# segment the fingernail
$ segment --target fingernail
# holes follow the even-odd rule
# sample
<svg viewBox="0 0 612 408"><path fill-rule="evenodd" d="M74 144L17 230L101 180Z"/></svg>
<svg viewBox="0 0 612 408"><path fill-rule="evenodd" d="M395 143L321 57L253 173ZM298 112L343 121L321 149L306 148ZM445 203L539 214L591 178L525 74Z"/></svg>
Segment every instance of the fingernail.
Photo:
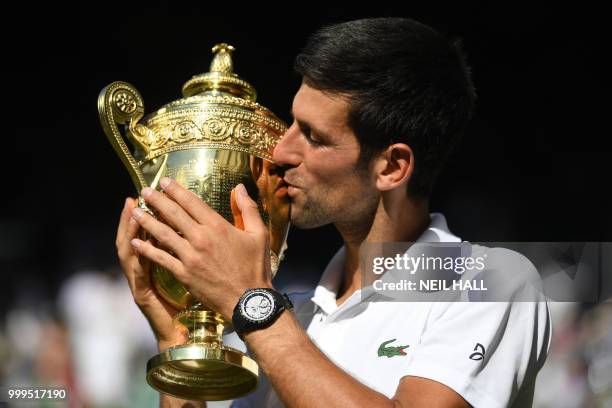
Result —
<svg viewBox="0 0 612 408"><path fill-rule="evenodd" d="M140 219L144 214L144 211L138 207L135 207L132 212L132 217L136 220Z"/></svg>
<svg viewBox="0 0 612 408"><path fill-rule="evenodd" d="M171 179L167 177L163 177L160 181L160 186L165 189L171 182Z"/></svg>
<svg viewBox="0 0 612 408"><path fill-rule="evenodd" d="M124 204L124 208L128 208L129 204L131 199L129 197L127 198L126 199Z"/></svg>
<svg viewBox="0 0 612 408"><path fill-rule="evenodd" d="M248 194L245 187L241 182L240 184L238 184L236 188L238 193L243 197L248 197Z"/></svg>
<svg viewBox="0 0 612 408"><path fill-rule="evenodd" d="M138 239L132 239L130 242L133 247L137 248L141 245L141 241Z"/></svg>
<svg viewBox="0 0 612 408"><path fill-rule="evenodd" d="M149 187L146 187L141 190L141 196L146 199L147 198L152 194L153 191L154 190Z"/></svg>

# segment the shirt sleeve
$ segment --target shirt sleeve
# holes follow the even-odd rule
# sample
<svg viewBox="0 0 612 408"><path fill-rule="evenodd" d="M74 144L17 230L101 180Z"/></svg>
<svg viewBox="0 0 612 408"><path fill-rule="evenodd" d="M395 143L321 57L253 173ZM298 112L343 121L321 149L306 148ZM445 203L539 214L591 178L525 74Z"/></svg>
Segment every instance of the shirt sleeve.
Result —
<svg viewBox="0 0 612 408"><path fill-rule="evenodd" d="M550 345L551 330L549 310L544 297L540 292L536 301L474 302L437 303L433 307L419 342L412 350L405 375L428 378L450 387L474 407L509 407L518 399L522 400L529 391L537 373L543 364ZM517 298L526 298L517 292Z"/></svg>

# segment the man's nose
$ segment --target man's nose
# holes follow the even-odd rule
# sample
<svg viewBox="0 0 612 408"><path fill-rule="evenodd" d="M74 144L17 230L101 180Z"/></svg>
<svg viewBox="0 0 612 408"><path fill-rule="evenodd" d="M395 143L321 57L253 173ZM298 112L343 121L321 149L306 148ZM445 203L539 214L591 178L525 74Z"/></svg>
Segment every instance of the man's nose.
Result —
<svg viewBox="0 0 612 408"><path fill-rule="evenodd" d="M297 167L301 161L301 155L299 147L299 128L295 122L294 122L287 130L281 139L277 144L274 149L272 158L276 165L286 167Z"/></svg>

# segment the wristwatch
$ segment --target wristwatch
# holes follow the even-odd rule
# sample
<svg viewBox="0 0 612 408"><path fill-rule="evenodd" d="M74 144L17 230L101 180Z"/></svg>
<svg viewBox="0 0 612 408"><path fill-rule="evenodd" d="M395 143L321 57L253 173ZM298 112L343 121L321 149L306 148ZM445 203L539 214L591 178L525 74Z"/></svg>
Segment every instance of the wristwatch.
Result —
<svg viewBox="0 0 612 408"><path fill-rule="evenodd" d="M275 290L268 288L256 288L246 290L239 300L233 311L232 321L235 331L242 340L244 333L266 327L273 323L280 315L285 310L289 310L293 308L293 304L286 294L281 294Z"/></svg>

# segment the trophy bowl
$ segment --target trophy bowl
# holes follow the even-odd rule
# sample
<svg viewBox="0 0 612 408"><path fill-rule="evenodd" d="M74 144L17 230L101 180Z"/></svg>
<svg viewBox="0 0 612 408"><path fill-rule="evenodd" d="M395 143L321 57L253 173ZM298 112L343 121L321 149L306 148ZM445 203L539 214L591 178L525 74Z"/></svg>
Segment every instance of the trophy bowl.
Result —
<svg viewBox="0 0 612 408"><path fill-rule="evenodd" d="M228 221L234 223L230 201L231 190L240 183L244 184L249 194L257 202L261 216L268 228L270 241L270 264L274 275L286 247L286 240L289 228L289 198L280 190L282 179L271 159L273 148L285 132L287 126L270 111L256 102L256 90L233 72L232 45L218 43L212 50L214 55L209 72L195 76L183 85L183 98L172 102L145 117L142 97L132 85L122 81L113 82L102 90L98 99L98 108L104 132L127 169L138 191L147 186L161 191L158 181L165 176L172 178L201 198ZM204 400L226 400L248 394L257 387L258 367L255 361L240 351L224 345L222 336L231 323L199 301L166 269L152 262L151 273L154 287L164 299L180 311L174 318L174 324L184 326L189 332L187 343L164 350L147 362L147 381L155 390L185 399ZM152 215L156 216L140 196L138 205ZM133 153L124 140L129 140L133 146ZM118 125L124 125L125 137L121 132Z"/></svg>

